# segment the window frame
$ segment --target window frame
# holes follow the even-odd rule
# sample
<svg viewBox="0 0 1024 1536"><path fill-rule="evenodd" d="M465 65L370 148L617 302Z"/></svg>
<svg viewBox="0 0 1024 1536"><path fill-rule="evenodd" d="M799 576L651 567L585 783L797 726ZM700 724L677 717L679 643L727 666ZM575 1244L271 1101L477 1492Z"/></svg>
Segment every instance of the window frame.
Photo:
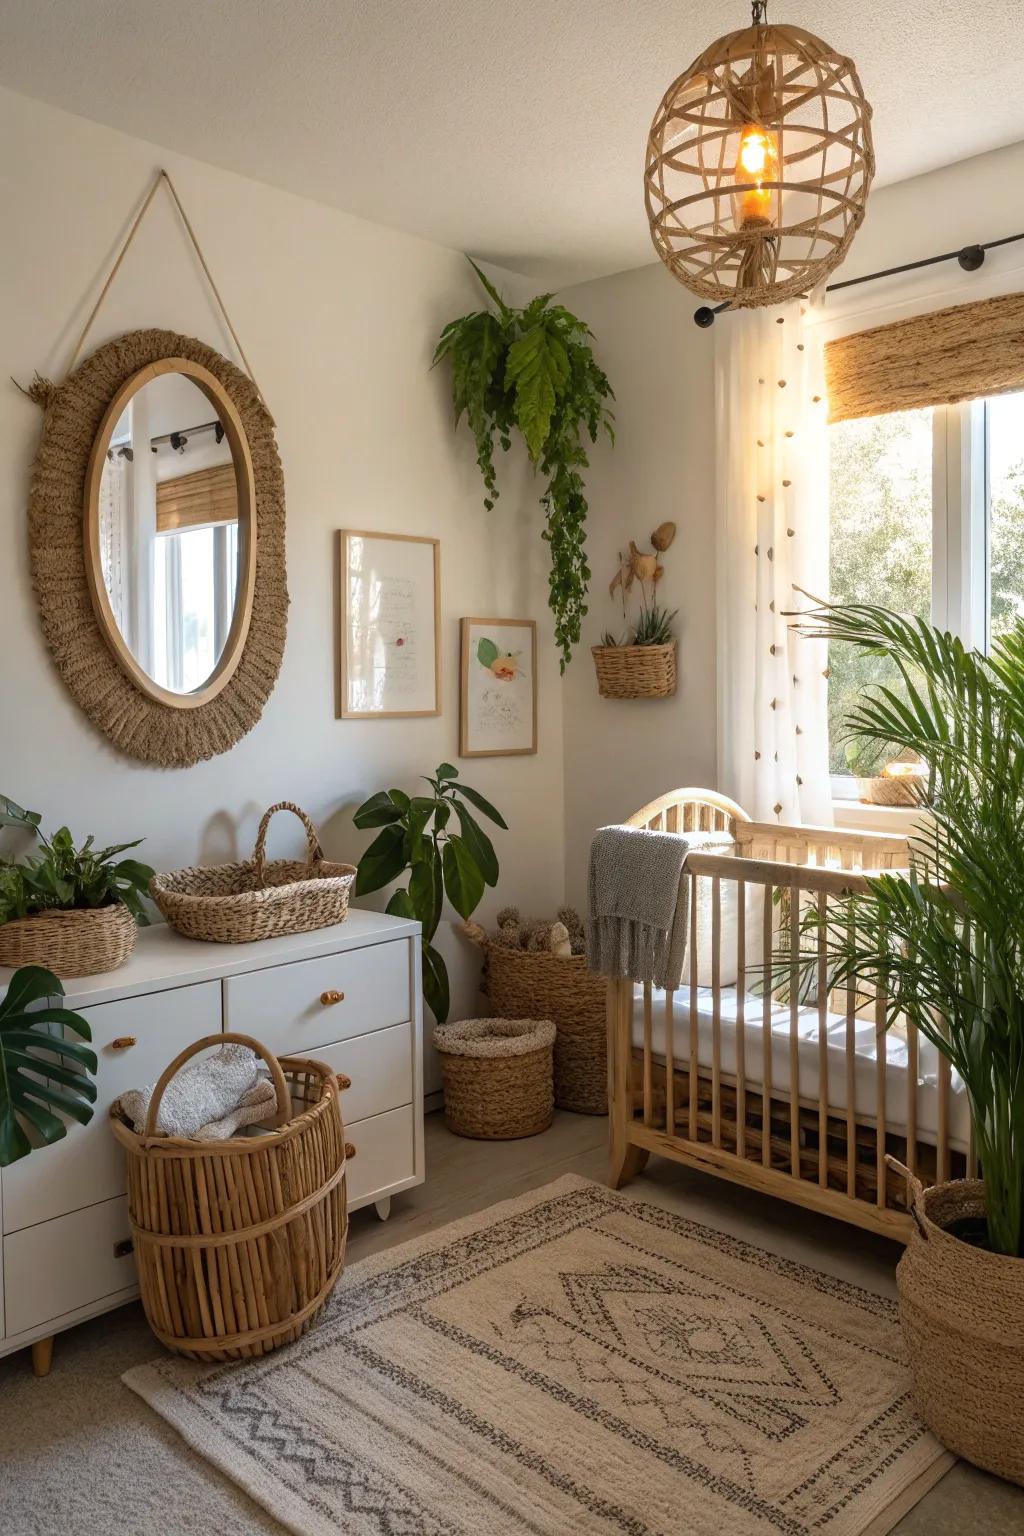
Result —
<svg viewBox="0 0 1024 1536"><path fill-rule="evenodd" d="M988 652L990 613L990 574L989 567L991 506L988 441L991 414L985 398L932 407L932 623L959 636L966 645ZM831 774L831 794L836 810L850 809L853 802L873 819L878 808L863 806L858 799L855 776L848 774Z"/></svg>

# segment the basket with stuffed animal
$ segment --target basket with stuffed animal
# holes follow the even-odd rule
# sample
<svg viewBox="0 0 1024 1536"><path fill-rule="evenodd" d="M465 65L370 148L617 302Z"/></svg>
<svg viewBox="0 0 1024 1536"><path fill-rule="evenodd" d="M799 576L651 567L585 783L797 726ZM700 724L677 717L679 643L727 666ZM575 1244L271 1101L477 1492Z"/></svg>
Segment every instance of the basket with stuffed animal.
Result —
<svg viewBox="0 0 1024 1536"><path fill-rule="evenodd" d="M514 906L498 911L497 928L489 933L472 921L464 925L464 933L483 950L482 990L496 1018L550 1020L557 1026L554 1054L554 1090L556 1107L578 1113L600 1115L607 1114L606 978L590 971L585 958L583 923L573 908L560 908L557 921L526 922Z"/></svg>

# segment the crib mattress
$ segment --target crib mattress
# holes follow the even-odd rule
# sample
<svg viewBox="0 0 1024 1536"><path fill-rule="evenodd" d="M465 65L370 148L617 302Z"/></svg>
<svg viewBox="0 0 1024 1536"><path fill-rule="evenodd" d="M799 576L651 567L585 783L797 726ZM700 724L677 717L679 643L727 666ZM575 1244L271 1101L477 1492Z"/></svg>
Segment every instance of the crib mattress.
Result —
<svg viewBox="0 0 1024 1536"><path fill-rule="evenodd" d="M871 1019L856 1019L852 1106L859 1120L876 1120L878 1109L876 1032ZM884 1101L886 1129L906 1133L908 1093L908 1047L903 1035L891 1029L886 1035L885 1086ZM937 1143L939 1099L939 1055L934 1045L918 1037L917 1135L920 1142ZM826 1016L826 1101L830 1110L845 1115L847 1109L846 1016L828 1012ZM819 1019L817 1006L800 1008L798 1015L798 1097L819 1099ZM771 1014L771 1074L773 1095L787 1099L790 1091L790 1004L775 1002ZM763 998L745 995L743 1013L745 1077L748 1088L763 1087ZM737 989L733 986L719 989L720 1059L722 1075L736 1075ZM969 1109L963 1082L955 1072L951 1073L948 1122L950 1148L968 1151ZM698 1065L711 1072L713 1052L712 990L702 986L697 993ZM673 1015L673 1055L677 1066L684 1066L689 1059L689 987L675 992ZM664 1065L666 1013L664 990L652 991L652 1054ZM643 1048L643 987L634 989L632 1036L634 1047Z"/></svg>

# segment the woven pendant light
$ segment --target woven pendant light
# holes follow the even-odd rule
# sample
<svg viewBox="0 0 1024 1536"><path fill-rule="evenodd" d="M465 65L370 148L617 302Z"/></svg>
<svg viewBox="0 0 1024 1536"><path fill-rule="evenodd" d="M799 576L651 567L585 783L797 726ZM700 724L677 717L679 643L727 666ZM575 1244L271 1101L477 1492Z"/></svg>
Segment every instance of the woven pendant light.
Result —
<svg viewBox="0 0 1024 1536"><path fill-rule="evenodd" d="M646 155L645 196L652 237L659 256L677 279L703 300L747 307L771 305L808 292L841 262L861 222L874 169L869 107L853 62L801 28L768 25L765 0L754 0L752 26L717 39L669 88L654 118Z"/></svg>

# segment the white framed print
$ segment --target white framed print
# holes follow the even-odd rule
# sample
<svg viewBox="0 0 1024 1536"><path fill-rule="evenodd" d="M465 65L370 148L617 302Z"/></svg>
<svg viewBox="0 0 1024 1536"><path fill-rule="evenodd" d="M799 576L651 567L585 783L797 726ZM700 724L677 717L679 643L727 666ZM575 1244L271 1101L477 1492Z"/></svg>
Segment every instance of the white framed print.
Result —
<svg viewBox="0 0 1024 1536"><path fill-rule="evenodd" d="M407 535L341 530L338 537L339 571L339 718L366 718L440 715L440 548L438 539Z"/></svg>
<svg viewBox="0 0 1024 1536"><path fill-rule="evenodd" d="M537 752L537 657L536 624L533 620L511 619L463 618L461 622L460 757L528 754Z"/></svg>

